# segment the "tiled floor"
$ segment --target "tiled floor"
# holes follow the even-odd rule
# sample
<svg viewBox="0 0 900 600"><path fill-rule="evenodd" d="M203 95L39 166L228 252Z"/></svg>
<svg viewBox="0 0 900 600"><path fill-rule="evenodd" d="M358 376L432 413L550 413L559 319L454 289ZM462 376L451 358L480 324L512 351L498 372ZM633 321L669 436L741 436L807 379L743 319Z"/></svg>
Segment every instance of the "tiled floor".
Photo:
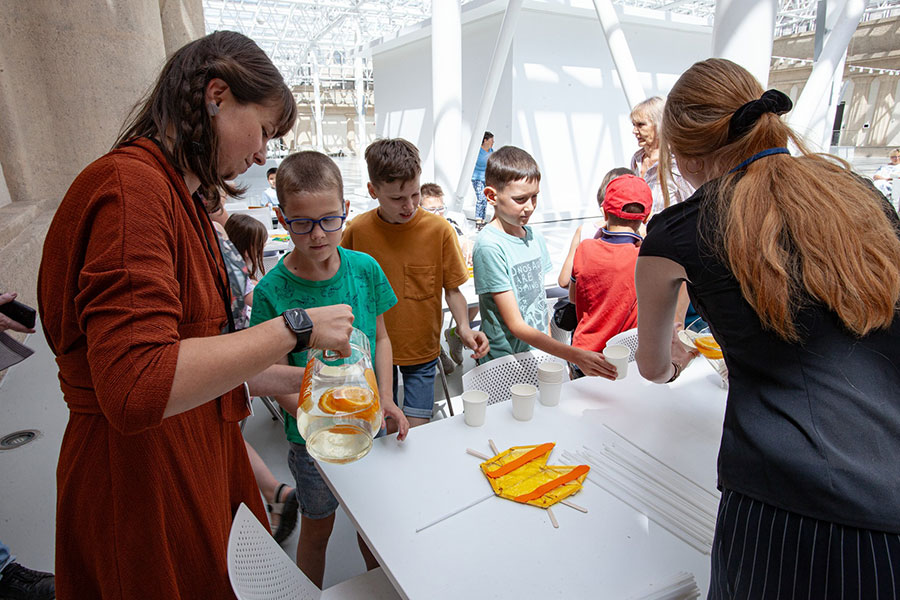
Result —
<svg viewBox="0 0 900 600"><path fill-rule="evenodd" d="M53 358L41 334L36 333L26 343L37 351L35 355L11 370L0 384L0 437L19 429L34 428L41 430L41 437L20 449L0 452L0 539L12 547L22 563L37 569L52 570L54 557L55 503L55 471L58 453L67 418L67 411L60 392ZM257 406L256 416L250 419L245 429L245 436L261 455L279 480L290 482L291 478L286 462L287 445L279 425L273 422L262 406ZM339 509L334 533L329 548L325 584L329 586L363 571L363 563L356 544L353 527L346 515ZM337 159L345 178L345 195L351 202L352 214L364 211L374 206L374 202L365 191L364 171L355 159ZM577 221L535 225L545 236L557 272L564 258ZM265 186L265 167L255 166L243 180L251 186L248 198L256 198ZM474 365L467 357L464 364L448 377L451 395L461 392L461 373ZM870 175L884 161L877 159L861 159L853 163L860 172ZM292 557L296 551L297 535L296 531L284 544L285 551ZM427 427L413 432L409 436L427 435Z"/></svg>

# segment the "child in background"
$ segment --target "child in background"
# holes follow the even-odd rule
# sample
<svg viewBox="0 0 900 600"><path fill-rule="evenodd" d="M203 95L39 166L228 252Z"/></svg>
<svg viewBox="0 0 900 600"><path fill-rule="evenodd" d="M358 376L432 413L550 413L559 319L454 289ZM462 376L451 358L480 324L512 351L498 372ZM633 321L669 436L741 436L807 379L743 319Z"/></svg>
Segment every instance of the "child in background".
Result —
<svg viewBox="0 0 900 600"><path fill-rule="evenodd" d="M245 316L248 322L253 302L253 290L257 282L265 273L263 258L264 247L268 239L268 232L263 224L256 219L245 214L230 215L225 223L225 230L228 238L240 254L247 267L248 271L244 292Z"/></svg>
<svg viewBox="0 0 900 600"><path fill-rule="evenodd" d="M484 360L526 351L534 347L576 364L585 374L616 378L615 368L606 361L601 354L571 346L554 339L547 334L549 322L543 276L551 270L551 261L542 236L526 225L536 207L541 174L535 160L524 150L511 146L505 146L492 154L487 163L485 196L494 209L494 217L478 236L475 243L473 260L476 291L479 295L482 329L488 336L490 349Z"/></svg>
<svg viewBox="0 0 900 600"><path fill-rule="evenodd" d="M420 194L419 181L421 170L418 151L414 145L404 139L381 139L367 147L365 154L369 178L367 186L370 195L378 201L378 207L356 217L347 226L341 242L344 247L368 253L377 260L399 298L398 304L384 315L394 354L394 401L398 402L396 379L401 373L404 380L403 410L413 427L426 423L432 418L434 402L434 378L440 351L439 337L443 320L441 296L443 290L451 313L457 321L460 339L480 357L487 351L487 338L480 332L474 332L468 325L466 300L459 288L469 277L453 228L446 220L419 207Z"/></svg>
<svg viewBox="0 0 900 600"><path fill-rule="evenodd" d="M362 253L340 248L341 230L346 217L341 174L336 164L323 153L308 151L290 155L279 167L277 187L279 205L276 210L279 221L290 234L295 247L264 276L255 289L251 325L264 322L291 307L300 306L306 308L343 303L351 305L354 317L354 326L368 337L385 418L392 420L399 431L398 440L405 438L409 425L403 414L389 400L392 388L392 352L383 313L396 303L396 298L386 277L374 259ZM338 503L319 473L299 433L294 415L298 405L298 395L276 398L284 410L286 435L290 443L288 461L295 478L301 513L300 537L297 550L297 564L312 581L321 588L324 576L326 552ZM378 567L377 562L360 537L358 543L368 569ZM306 366L306 352L290 353L286 358L287 364Z"/></svg>
<svg viewBox="0 0 900 600"><path fill-rule="evenodd" d="M264 247L268 239L268 232L263 224L258 220L246 214L237 214L229 216L225 224L225 230L228 237L238 250L248 266L250 277L257 280L265 273L263 258Z"/></svg>
<svg viewBox="0 0 900 600"><path fill-rule="evenodd" d="M251 278L250 272L246 259L228 237L226 226L231 218L223 206L227 197L221 191L218 203L204 202L217 233L223 258L228 272L228 279L231 292L231 311L236 330L245 329L249 324L249 309L246 303L248 298L247 291ZM251 445L245 439L245 446L257 484L265 500L270 523L270 530L275 540L280 543L289 537L296 525L298 505L298 500L293 488L286 484L278 481L263 460ZM252 290L248 297L252 303Z"/></svg>
<svg viewBox="0 0 900 600"><path fill-rule="evenodd" d="M470 267L471 255L471 243L466 237L463 231L455 221L447 216L443 196L443 190L438 184L432 183L421 184L419 206L426 211L444 218L452 225L456 233L460 248L467 263L467 267ZM452 358L441 347L440 360L446 375L452 373L456 365L462 362L462 343L458 337L454 337L455 346L450 344L450 337L448 343L452 355L455 351L459 359ZM472 319L472 309L469 308L470 324Z"/></svg>
<svg viewBox="0 0 900 600"><path fill-rule="evenodd" d="M558 279L558 285L563 288L568 288L571 276L573 260L576 249L581 242L588 239L594 239L600 232L606 221L602 220L597 222L584 223L576 229L571 241L569 251L561 269ZM633 170L623 167L619 167L611 170L605 174L597 191L597 204L602 209L604 198L604 193L609 183L614 179L623 175L634 175Z"/></svg>
<svg viewBox="0 0 900 600"><path fill-rule="evenodd" d="M270 187L263 192L263 206L275 207L278 203L276 190L277 172L277 167L272 167L267 170L267 180Z"/></svg>
<svg viewBox="0 0 900 600"><path fill-rule="evenodd" d="M446 216L442 188L434 183L424 183L420 189L421 196L420 205L424 210L443 217L453 226L470 275L472 271L472 250L475 242L467 237L459 225L452 219ZM441 350L441 358L446 372L450 374L455 368L455 364L463 363L463 344L456 332L456 326L444 331L444 336L447 342L449 351L453 362L446 360L446 354ZM467 309L470 328L478 313L478 306L472 306Z"/></svg>
<svg viewBox="0 0 900 600"><path fill-rule="evenodd" d="M889 160L888 164L880 166L873 175L874 186L892 202L893 178L900 177L900 148L895 148L889 154ZM900 207L894 206L896 211Z"/></svg>
<svg viewBox="0 0 900 600"><path fill-rule="evenodd" d="M573 338L573 346L601 353L610 337L637 326L637 302L634 277L639 245L642 239L639 234L640 226L648 220L653 204L652 191L644 180L633 175L623 175L612 180L606 188L602 207L606 222L596 239L587 239L578 245L574 257L569 293L570 300L575 303L578 322Z"/></svg>

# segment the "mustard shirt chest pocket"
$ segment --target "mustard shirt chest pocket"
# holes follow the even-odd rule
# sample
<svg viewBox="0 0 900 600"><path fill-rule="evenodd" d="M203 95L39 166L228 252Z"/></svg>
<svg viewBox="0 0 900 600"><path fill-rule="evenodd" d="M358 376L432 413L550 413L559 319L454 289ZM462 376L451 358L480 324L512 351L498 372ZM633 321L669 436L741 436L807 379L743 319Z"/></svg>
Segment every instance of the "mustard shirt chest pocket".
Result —
<svg viewBox="0 0 900 600"><path fill-rule="evenodd" d="M414 300L425 300L434 297L436 270L435 266L428 266L406 265L404 268L404 288L403 292L404 298Z"/></svg>

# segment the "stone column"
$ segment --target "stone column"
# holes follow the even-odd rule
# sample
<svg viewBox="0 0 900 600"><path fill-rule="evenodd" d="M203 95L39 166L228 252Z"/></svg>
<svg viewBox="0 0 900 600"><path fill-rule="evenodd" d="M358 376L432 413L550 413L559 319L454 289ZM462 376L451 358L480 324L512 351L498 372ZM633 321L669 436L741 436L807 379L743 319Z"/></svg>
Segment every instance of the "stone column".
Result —
<svg viewBox="0 0 900 600"><path fill-rule="evenodd" d="M0 208L0 289L17 289L23 301L33 305L36 298L36 279L44 235L55 210L75 176L92 161L110 149L129 110L153 82L165 58L159 0L131 0L111 3L105 0L72 0L63 7L56 0L31 0L27 2L4 2L0 30L0 141L0 165L11 202Z"/></svg>
<svg viewBox="0 0 900 600"><path fill-rule="evenodd" d="M159 11L165 45L165 52L167 57L186 44L205 35L205 25L203 13L202 0L159 0Z"/></svg>

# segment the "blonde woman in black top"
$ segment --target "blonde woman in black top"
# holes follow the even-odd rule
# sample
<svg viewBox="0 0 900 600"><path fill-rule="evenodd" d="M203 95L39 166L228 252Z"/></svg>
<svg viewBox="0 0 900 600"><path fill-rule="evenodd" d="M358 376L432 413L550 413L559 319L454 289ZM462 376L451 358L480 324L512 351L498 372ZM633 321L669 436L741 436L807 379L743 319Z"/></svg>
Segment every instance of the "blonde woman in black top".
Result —
<svg viewBox="0 0 900 600"><path fill-rule="evenodd" d="M900 475L900 319L896 318L900 289L900 221L885 199L841 162L810 153L779 116L791 109L791 101L778 90L764 90L745 69L727 60L709 58L686 71L669 94L662 121L662 161L671 153L697 192L685 202L665 210L651 221L636 269L640 346L636 356L641 375L660 384L677 378L688 356L673 341L671 326L678 288L686 281L692 301L720 343L729 372L729 388L718 467L721 501L712 553L711 598L895 598L900 584ZM799 149L793 157L786 147L790 141Z"/></svg>

